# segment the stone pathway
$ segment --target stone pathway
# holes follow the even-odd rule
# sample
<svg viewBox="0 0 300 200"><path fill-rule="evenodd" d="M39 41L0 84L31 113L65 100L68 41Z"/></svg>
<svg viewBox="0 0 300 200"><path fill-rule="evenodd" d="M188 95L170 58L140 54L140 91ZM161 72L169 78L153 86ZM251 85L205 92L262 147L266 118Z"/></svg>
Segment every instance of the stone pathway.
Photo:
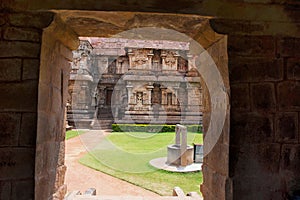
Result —
<svg viewBox="0 0 300 200"><path fill-rule="evenodd" d="M87 167L80 164L78 160L87 153L87 150L93 149L100 141L105 135L109 134L109 132L97 130L90 130L85 133L77 137L70 139L66 141L66 145L65 162L67 167L66 178L65 182L66 182L68 188L68 192L78 190L82 192L86 191L89 188L96 188L97 196L105 196L109 195L118 196L128 196L151 197L161 197L157 194L149 191L129 183L100 172Z"/></svg>

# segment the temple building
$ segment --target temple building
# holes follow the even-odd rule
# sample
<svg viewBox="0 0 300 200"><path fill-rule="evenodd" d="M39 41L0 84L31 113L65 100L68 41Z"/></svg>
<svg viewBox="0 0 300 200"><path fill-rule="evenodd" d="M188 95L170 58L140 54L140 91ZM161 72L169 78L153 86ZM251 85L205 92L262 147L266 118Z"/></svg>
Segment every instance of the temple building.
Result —
<svg viewBox="0 0 300 200"><path fill-rule="evenodd" d="M79 128L90 128L99 129L110 128L112 123L165 124L198 124L202 123L202 110L204 106L202 94L201 77L195 66L195 57L189 54L189 42L184 42L157 40L137 40L118 38L81 38L80 45L78 49L73 54L72 70L70 75L69 86L69 97L67 113L67 117L69 125Z"/></svg>

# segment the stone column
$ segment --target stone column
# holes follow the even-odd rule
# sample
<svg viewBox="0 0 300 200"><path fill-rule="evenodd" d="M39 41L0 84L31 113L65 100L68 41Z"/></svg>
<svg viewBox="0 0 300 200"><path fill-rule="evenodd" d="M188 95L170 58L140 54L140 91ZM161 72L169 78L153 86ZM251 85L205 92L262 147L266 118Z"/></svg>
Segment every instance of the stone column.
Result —
<svg viewBox="0 0 300 200"><path fill-rule="evenodd" d="M64 119L64 111L67 99L68 83L70 68L70 62L73 58L72 51L76 49L79 45L78 36L65 24L61 20L57 15L49 27L43 29L41 49L40 56L36 62L40 62L39 67L39 74L37 104L35 104L38 111L37 119L36 147L36 151L31 155L35 155L35 164L30 163L30 167L35 166L35 171L26 166L25 169L36 176L32 178L35 182L31 189L30 184L23 181L19 189L15 188L16 195L21 195L18 199L51 199L58 200L63 199L67 190L64 181L64 177L66 169L64 162L65 131L63 123ZM43 17L43 14L38 15L34 15L30 18L27 14L19 16L17 21L21 21L22 16L27 23L32 23L36 22L40 23L39 17ZM27 162L32 162L25 155L19 154L22 159ZM35 194L33 198L26 194L32 194L34 188ZM18 170L22 169L19 165ZM27 152L23 150L22 152Z"/></svg>
<svg viewBox="0 0 300 200"><path fill-rule="evenodd" d="M126 83L129 85L126 85L127 90L128 104L126 111L127 109L127 112L132 104L133 104L132 99L132 94L133 96L132 92L133 86L132 87L131 83Z"/></svg>

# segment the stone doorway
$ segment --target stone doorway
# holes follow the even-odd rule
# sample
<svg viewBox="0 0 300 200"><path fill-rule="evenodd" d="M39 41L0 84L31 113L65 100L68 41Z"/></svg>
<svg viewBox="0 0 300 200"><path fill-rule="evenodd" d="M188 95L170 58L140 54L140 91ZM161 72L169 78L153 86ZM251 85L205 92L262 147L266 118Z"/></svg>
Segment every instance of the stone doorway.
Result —
<svg viewBox="0 0 300 200"><path fill-rule="evenodd" d="M41 71L49 69L50 66L56 65L56 61L60 60L55 56L61 54L62 50L54 52L48 48L50 46L61 45L60 49L66 48L75 49L77 44L77 35L88 36L110 36L113 30L106 27L98 27L97 23L93 23L84 28L76 22L81 20L79 19L89 20L88 18L84 18L85 15L90 15L85 12L73 12L69 15L68 11L60 11L60 15L44 33L42 47L42 60L46 60L52 54L54 58L53 63L41 62ZM168 20L175 21L177 20L172 18L180 18L183 25L189 22L197 21L196 25L201 22L206 29L199 31L196 29L189 27L189 31L176 23L173 24L173 30L181 31L195 39L209 52L217 64L217 67L221 69L222 73L222 78L225 83L225 86L229 88L228 83L226 41L226 37L218 34L212 31L212 33L204 30L211 30L207 19L199 16L175 16L164 14L140 14L130 13L136 17L144 17L144 15L150 17L151 21L137 21L130 25L123 25L118 27L114 33L115 33L138 26L148 26L150 22L154 27L157 22L164 22L158 26L169 28L170 21ZM218 155L219 149L222 148L222 157L221 162L209 164L211 161L207 159L204 160L203 172L204 174L204 188L203 186L202 191L205 195L208 190L212 186L205 182L214 173L218 174L226 180L228 176L228 138L229 136L228 125L225 124L224 129L221 136L223 140L219 140L212 151L211 150L209 156ZM36 179L36 191L40 191L35 196L40 199L52 193L48 190L43 190L41 187L51 188L52 183L63 180L64 168L63 162L60 162L57 169L58 171L58 177L54 180L54 174L50 175L51 181L47 184L39 184L44 174L42 171L46 168L54 168L52 167L58 163L54 161L47 164L50 166L42 166L39 164L36 165L36 174L40 174L42 176ZM111 18L112 20L121 19L125 16L124 13L115 13L114 17L110 16L113 13L101 12L94 12L93 20L99 21L100 22L107 18ZM210 115L209 98L203 100L208 104L204 113L204 129L208 128ZM61 30L63 32L70 32L68 40L65 40L58 35L58 31L61 24L67 25L66 28ZM47 142L44 138L38 137L38 143L41 149L47 147ZM58 184L54 191L58 191L54 195L59 195L64 193L64 188L62 184ZM202 34L204 38L207 33L212 37L209 42L198 36ZM37 151L36 160L41 160L43 153L42 151ZM218 190L220 197L223 197L226 189L224 187ZM60 94L66 94L66 87L65 86L60 88ZM40 80L45 80L48 78L41 73ZM162 35L161 38L168 38L168 35ZM230 113L226 113L227 122ZM147 37L152 38L151 31ZM43 87L43 82L41 82L39 87ZM56 70L57 71L61 70L58 66ZM57 159L61 160L61 155ZM67 49L64 50L69 53ZM41 131L39 128L37 132ZM43 109L41 106L39 109ZM43 96L38 97L42 98Z"/></svg>

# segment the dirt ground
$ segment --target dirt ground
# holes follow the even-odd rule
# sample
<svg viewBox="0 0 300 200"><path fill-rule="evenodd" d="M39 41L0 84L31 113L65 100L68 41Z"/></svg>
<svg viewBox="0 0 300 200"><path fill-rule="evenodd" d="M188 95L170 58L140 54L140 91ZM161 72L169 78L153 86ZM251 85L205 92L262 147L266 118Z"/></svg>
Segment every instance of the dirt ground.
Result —
<svg viewBox="0 0 300 200"><path fill-rule="evenodd" d="M97 195L131 196L158 197L159 195L150 191L144 189L129 183L92 169L82 165L77 161L83 156L96 145L97 145L100 139L110 133L104 131L99 134L99 131L90 130L81 135L66 141L65 163L67 167L66 177L65 181L69 192L76 190L83 192L89 188L96 188Z"/></svg>

